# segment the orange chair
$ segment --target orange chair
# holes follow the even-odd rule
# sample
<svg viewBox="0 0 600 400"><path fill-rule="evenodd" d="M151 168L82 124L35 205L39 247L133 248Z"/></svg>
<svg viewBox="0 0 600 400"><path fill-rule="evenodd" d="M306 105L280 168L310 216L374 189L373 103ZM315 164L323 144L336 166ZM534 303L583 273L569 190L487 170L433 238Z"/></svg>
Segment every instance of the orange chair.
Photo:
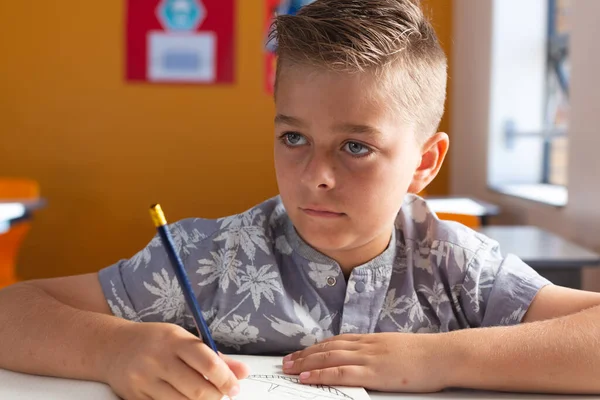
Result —
<svg viewBox="0 0 600 400"><path fill-rule="evenodd" d="M7 232L0 234L0 288L10 285L18 281L16 273L16 261L19 250L23 241L31 226L30 221L21 221L10 227ZM37 182L29 179L7 178L0 178L0 201L23 200L39 200L39 186Z"/></svg>
<svg viewBox="0 0 600 400"><path fill-rule="evenodd" d="M440 220L449 220L458 222L472 229L477 229L481 227L481 221L479 217L475 215L465 214L445 213L441 212L437 212L436 214Z"/></svg>

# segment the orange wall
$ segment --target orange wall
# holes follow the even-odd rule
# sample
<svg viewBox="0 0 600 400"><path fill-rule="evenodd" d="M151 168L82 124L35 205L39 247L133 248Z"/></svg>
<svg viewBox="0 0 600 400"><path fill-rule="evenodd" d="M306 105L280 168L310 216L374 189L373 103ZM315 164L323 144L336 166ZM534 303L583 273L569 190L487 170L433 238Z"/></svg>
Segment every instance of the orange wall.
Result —
<svg viewBox="0 0 600 400"><path fill-rule="evenodd" d="M452 151L452 134L449 132L450 126L449 116L451 111L451 105L449 101L451 88L450 82L452 75L452 20L453 0L423 0L422 3L425 10L430 17L442 46L448 58L449 68L448 72L449 76L446 106L446 112L440 124L439 130L450 134L450 153L447 157L439 174L426 190L428 195L445 195L449 193L449 179L450 181L449 161Z"/></svg>
<svg viewBox="0 0 600 400"><path fill-rule="evenodd" d="M241 211L277 193L272 166L272 101L263 90L262 35L264 11L257 0L238 0L236 85L209 87L158 86L126 83L123 78L123 35L124 7L121 1L92 2L76 0L35 2L1 1L0 9L0 174L6 176L27 176L39 181L49 206L38 214L21 253L19 272L23 278L46 277L95 271L121 258L131 256L155 234L146 208L153 202L161 202L170 221L191 216L216 217ZM430 0L442 40L449 45L450 8L447 0ZM431 191L446 190L447 177L443 176Z"/></svg>

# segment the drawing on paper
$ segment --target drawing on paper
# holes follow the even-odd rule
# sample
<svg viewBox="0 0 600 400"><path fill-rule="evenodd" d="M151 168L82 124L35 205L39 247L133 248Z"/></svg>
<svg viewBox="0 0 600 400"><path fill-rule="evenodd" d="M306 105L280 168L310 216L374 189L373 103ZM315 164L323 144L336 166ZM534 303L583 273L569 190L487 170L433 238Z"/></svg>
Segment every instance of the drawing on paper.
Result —
<svg viewBox="0 0 600 400"><path fill-rule="evenodd" d="M296 399L311 400L353 400L352 397L333 387L321 385L313 385L301 384L298 378L274 374L267 375L251 375L246 379L256 382L264 384L265 391L279 399L284 397Z"/></svg>

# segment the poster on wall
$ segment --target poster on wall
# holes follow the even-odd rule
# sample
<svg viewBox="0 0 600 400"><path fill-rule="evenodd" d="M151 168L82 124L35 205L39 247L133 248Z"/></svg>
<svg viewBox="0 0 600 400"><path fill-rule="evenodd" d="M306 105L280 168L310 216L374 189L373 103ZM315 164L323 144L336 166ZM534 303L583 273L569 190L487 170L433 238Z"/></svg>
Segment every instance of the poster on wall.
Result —
<svg viewBox="0 0 600 400"><path fill-rule="evenodd" d="M155 83L220 84L234 82L234 28L235 0L126 0L126 80L131 81L139 81Z"/></svg>
<svg viewBox="0 0 600 400"><path fill-rule="evenodd" d="M282 15L286 14L293 15L302 7L314 1L315 0L265 0L266 4L266 13L265 40L266 44L265 51L265 88L268 94L273 94L274 82L275 82L276 62L275 49L277 44L272 41L268 41L268 37L273 18L277 15Z"/></svg>

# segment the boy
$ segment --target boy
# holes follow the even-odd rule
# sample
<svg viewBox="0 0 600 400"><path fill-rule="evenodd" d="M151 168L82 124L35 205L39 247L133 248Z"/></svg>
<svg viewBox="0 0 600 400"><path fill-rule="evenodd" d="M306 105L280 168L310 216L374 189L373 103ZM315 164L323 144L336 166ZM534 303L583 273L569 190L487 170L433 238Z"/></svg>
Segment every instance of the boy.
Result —
<svg viewBox="0 0 600 400"><path fill-rule="evenodd" d="M600 295L553 286L514 256L503 258L494 242L458 224L438 220L422 199L409 193L419 193L437 174L448 148L448 135L435 132L443 111L446 80L446 60L430 24L425 19L416 0L316 0L295 16L279 16L274 29L279 54L276 90L275 164L280 195L238 215L218 220L188 219L170 226L216 343L225 352L252 354L284 354L284 372L300 375L301 382L364 386L373 390L426 392L451 387L519 391L600 393L600 307ZM193 324L159 239L155 238L138 254L94 274L21 283L0 292L0 367L31 373L104 381L125 399L214 399L239 393L238 381L249 373L244 365L213 353L190 332Z"/></svg>

